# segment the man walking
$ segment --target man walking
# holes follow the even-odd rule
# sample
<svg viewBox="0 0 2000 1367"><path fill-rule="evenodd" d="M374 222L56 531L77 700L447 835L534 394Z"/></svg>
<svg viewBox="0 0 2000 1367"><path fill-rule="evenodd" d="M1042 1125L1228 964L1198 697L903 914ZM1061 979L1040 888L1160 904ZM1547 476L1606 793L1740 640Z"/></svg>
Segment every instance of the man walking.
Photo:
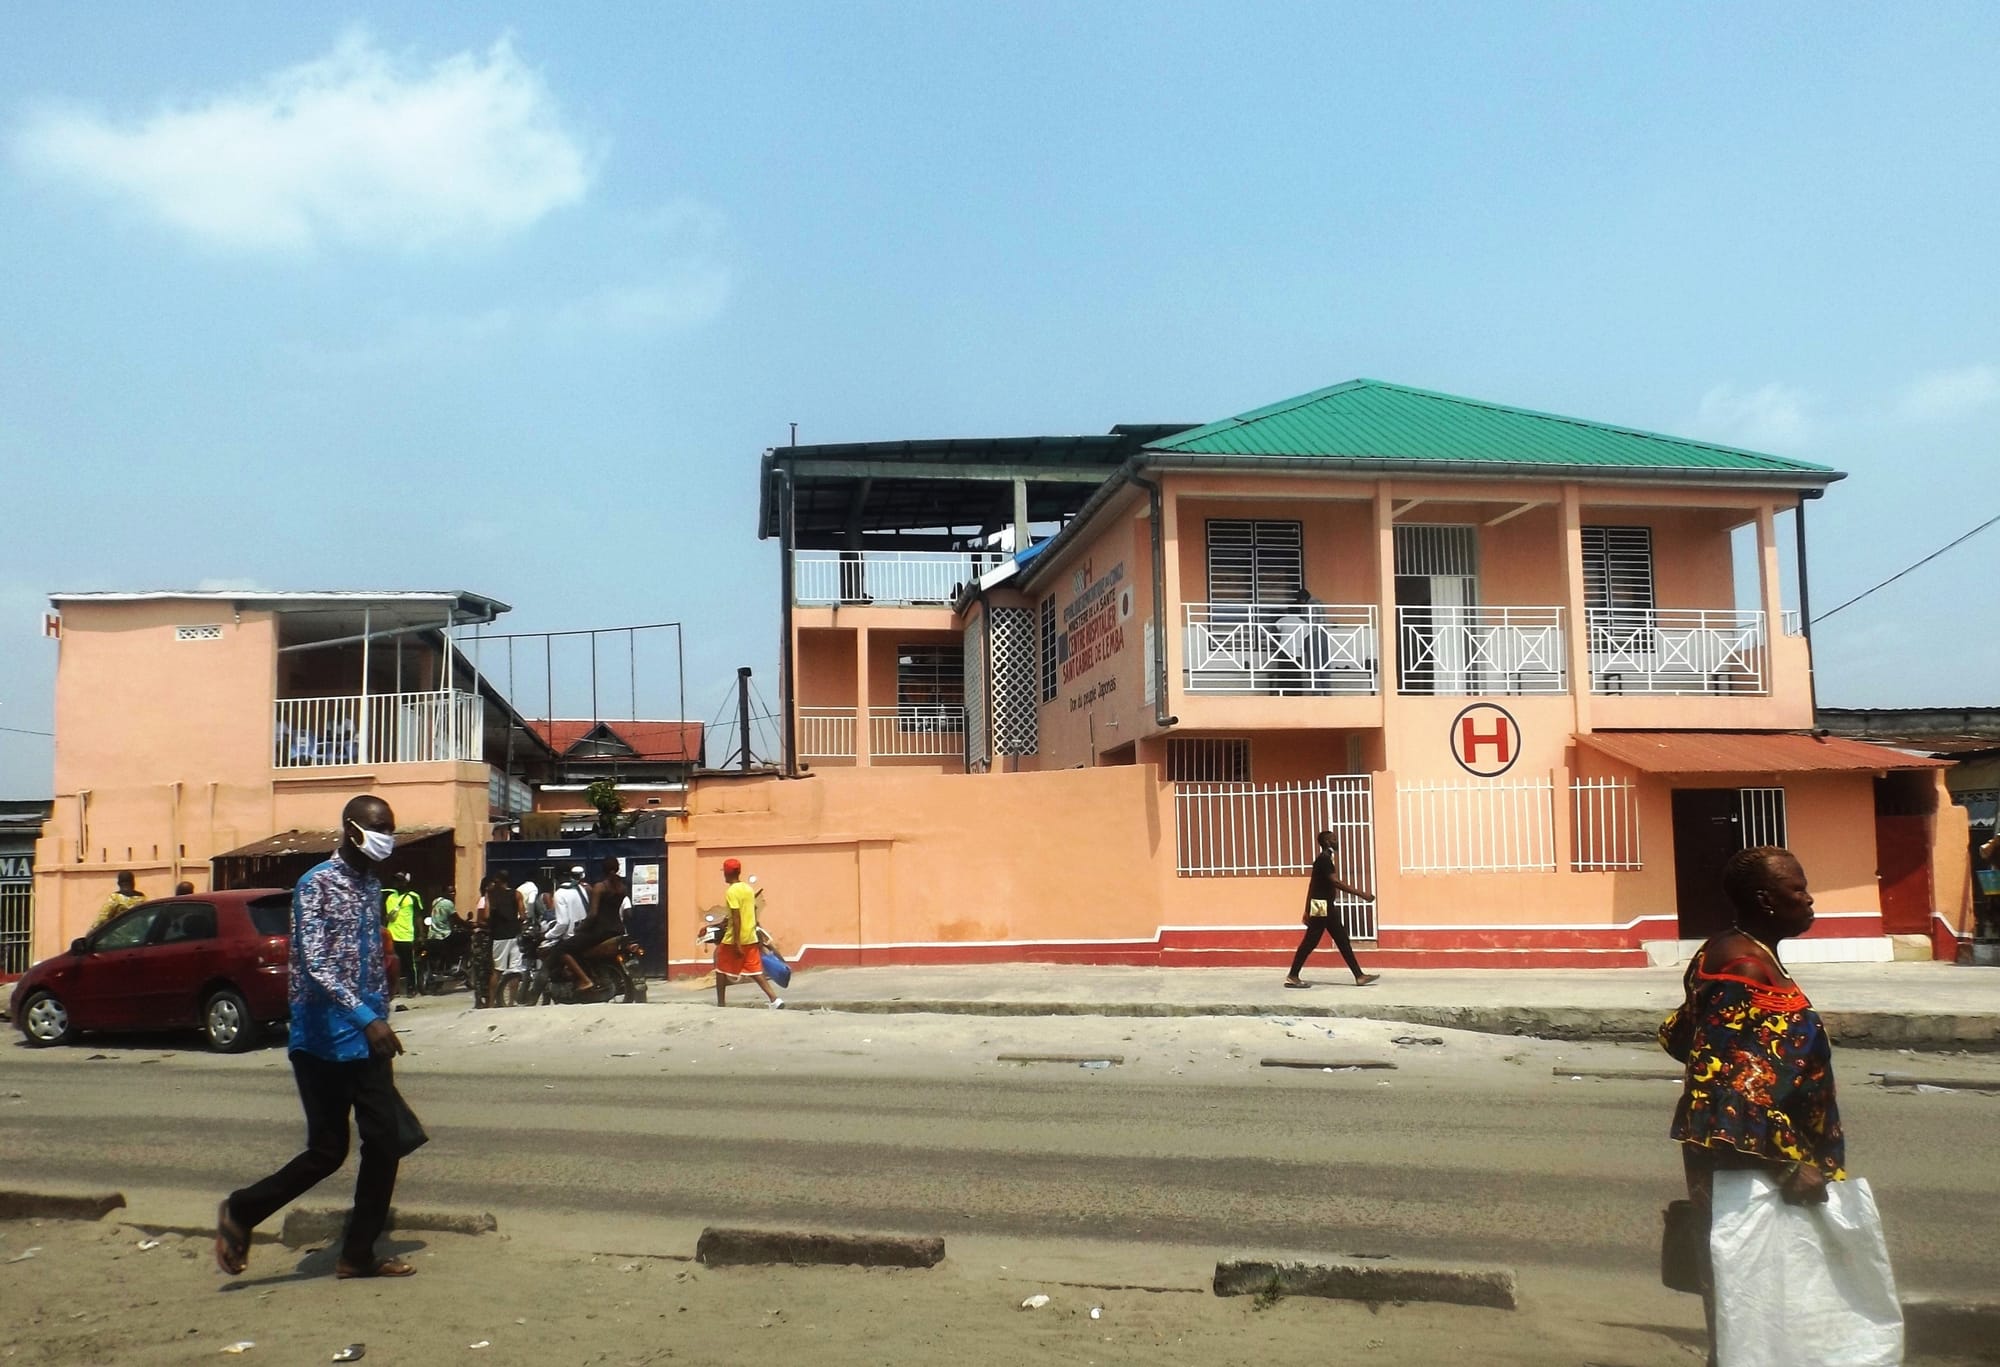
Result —
<svg viewBox="0 0 2000 1367"><path fill-rule="evenodd" d="M306 1148L279 1171L226 1197L218 1208L215 1251L218 1267L232 1276L245 1270L254 1228L343 1166L349 1146L349 1112L362 1139L354 1201L336 1265L336 1277L406 1277L417 1269L398 1258L377 1259L373 1248L385 1225L404 1143L398 1123L405 1110L395 1088L392 1060L403 1048L388 1021L388 988L379 915L383 897L374 870L394 849L394 816L388 805L376 796L359 796L345 805L336 855L307 872L293 891L290 951L290 1057L306 1123Z"/></svg>
<svg viewBox="0 0 2000 1367"><path fill-rule="evenodd" d="M756 920L754 890L743 881L740 861L732 857L723 861L722 874L727 885L726 908L722 932L715 946L715 983L718 1006L726 1005L726 988L729 984L746 980L754 982L767 997L771 1009L783 1009L784 1001L769 984L762 965L760 940Z"/></svg>

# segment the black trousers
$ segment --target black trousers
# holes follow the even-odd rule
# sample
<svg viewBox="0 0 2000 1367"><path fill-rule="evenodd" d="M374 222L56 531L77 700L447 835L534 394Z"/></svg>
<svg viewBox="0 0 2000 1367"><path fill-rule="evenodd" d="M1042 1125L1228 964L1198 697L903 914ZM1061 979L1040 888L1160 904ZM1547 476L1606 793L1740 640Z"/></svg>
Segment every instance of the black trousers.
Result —
<svg viewBox="0 0 2000 1367"><path fill-rule="evenodd" d="M399 968L399 992L405 995L416 996L421 990L422 985L418 982L416 974L416 947L414 941L392 941Z"/></svg>
<svg viewBox="0 0 2000 1367"><path fill-rule="evenodd" d="M1291 967L1290 976L1295 979L1301 976L1309 955L1328 932L1351 972L1358 978L1362 975L1343 918L1335 914L1327 917L1312 917L1307 920L1305 931Z"/></svg>
<svg viewBox="0 0 2000 1367"><path fill-rule="evenodd" d="M395 1148L396 1096L391 1059L374 1057L352 1062L331 1062L300 1051L290 1055L306 1123L306 1148L281 1169L261 1181L231 1193L227 1201L232 1218L248 1232L342 1167L349 1150L349 1112L362 1139L354 1199L339 1257L352 1267L370 1267L375 1261L374 1246L386 1223L399 1163Z"/></svg>

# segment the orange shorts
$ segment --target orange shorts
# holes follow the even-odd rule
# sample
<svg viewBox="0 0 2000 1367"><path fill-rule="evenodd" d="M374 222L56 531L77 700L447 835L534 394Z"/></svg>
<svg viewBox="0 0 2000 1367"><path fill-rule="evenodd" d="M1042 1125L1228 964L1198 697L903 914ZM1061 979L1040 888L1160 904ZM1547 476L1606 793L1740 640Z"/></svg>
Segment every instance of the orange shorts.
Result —
<svg viewBox="0 0 2000 1367"><path fill-rule="evenodd" d="M719 977L728 980L739 980L763 976L764 972L759 945L741 946L729 943L718 943L715 953L715 970Z"/></svg>

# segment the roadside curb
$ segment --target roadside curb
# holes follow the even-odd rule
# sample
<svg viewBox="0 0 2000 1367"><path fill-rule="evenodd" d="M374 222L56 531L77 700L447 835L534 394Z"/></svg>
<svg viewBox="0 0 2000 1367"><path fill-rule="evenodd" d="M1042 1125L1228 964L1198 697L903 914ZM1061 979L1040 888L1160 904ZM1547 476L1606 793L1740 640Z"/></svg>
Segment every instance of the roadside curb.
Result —
<svg viewBox="0 0 2000 1367"><path fill-rule="evenodd" d="M1426 1302L1509 1310L1517 1309L1516 1277L1511 1268L1489 1265L1410 1262L1392 1258L1351 1258L1317 1262L1230 1259L1217 1262L1213 1280L1214 1295L1289 1295L1360 1301L1369 1303Z"/></svg>
<svg viewBox="0 0 2000 1367"><path fill-rule="evenodd" d="M1990 1353L1994 1344L2000 1341L2000 1301L1975 1301L1919 1295L1905 1298L1902 1303L1904 1318L1906 1352L1912 1353L1975 1356Z"/></svg>
<svg viewBox="0 0 2000 1367"><path fill-rule="evenodd" d="M1671 1004L1657 1008L1521 1007L1338 1004L1330 1006L1285 1003L1112 1001L1108 1002L933 999L864 1000L793 1001L796 1010L875 1015L927 1014L1005 1017L1060 1017L1093 1016L1123 1018L1226 1017L1279 1017L1297 1019L1360 1018L1507 1036L1529 1036L1559 1041L1652 1042ZM1950 1048L1981 1052L2000 1052L2000 1012L1947 1015L1869 1011L1821 1013L1828 1032L1842 1048Z"/></svg>
<svg viewBox="0 0 2000 1367"><path fill-rule="evenodd" d="M857 1265L869 1267L930 1268L944 1257L944 1240L934 1236L865 1235L717 1228L705 1228L697 1241L695 1259L706 1266L803 1265Z"/></svg>
<svg viewBox="0 0 2000 1367"><path fill-rule="evenodd" d="M126 1196L118 1192L80 1193L48 1193L8 1189L0 1191L0 1220L18 1220L39 1218L90 1221L99 1220L114 1210L126 1208Z"/></svg>
<svg viewBox="0 0 2000 1367"><path fill-rule="evenodd" d="M497 1220L492 1213L452 1212L404 1209L392 1206L385 1227L388 1231L447 1233L478 1235L497 1231ZM287 1213L278 1238L286 1247L295 1249L339 1237L343 1233L348 1212L345 1208L295 1208Z"/></svg>

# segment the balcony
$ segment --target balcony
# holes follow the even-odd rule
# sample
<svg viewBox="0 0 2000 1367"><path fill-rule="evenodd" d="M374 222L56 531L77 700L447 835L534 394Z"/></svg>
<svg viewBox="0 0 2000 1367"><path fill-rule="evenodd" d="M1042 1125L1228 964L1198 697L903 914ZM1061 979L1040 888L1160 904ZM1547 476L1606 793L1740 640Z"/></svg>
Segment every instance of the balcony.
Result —
<svg viewBox="0 0 2000 1367"><path fill-rule="evenodd" d="M847 605L908 606L949 604L960 586L970 583L1009 557L1002 552L909 552L802 550L794 553L794 601L797 606L836 606Z"/></svg>
<svg viewBox="0 0 2000 1367"><path fill-rule="evenodd" d="M1677 695L1764 694L1769 692L1769 657L1765 618L1761 611L1664 609L1639 611L1593 611L1588 615L1591 685L1594 694L1632 693ZM1791 613L1784 626L1791 635Z"/></svg>
<svg viewBox="0 0 2000 1367"><path fill-rule="evenodd" d="M285 770L346 766L483 760L483 707L477 694L453 691L291 699L279 699L274 706L274 767Z"/></svg>
<svg viewBox="0 0 2000 1367"><path fill-rule="evenodd" d="M1469 606L1398 607L1400 691L1406 694L1480 696L1566 693L1567 689L1563 608L1551 606L1501 607Z"/></svg>
<svg viewBox="0 0 2000 1367"><path fill-rule="evenodd" d="M1259 605L1235 603L1184 603L1184 684L1190 694L1315 695L1369 695L1379 691L1377 612L1372 605Z"/></svg>
<svg viewBox="0 0 2000 1367"><path fill-rule="evenodd" d="M964 755L966 719L963 707L906 705L868 708L865 713L870 759L907 758L961 759ZM798 754L805 759L856 759L857 708L799 708L797 718Z"/></svg>

